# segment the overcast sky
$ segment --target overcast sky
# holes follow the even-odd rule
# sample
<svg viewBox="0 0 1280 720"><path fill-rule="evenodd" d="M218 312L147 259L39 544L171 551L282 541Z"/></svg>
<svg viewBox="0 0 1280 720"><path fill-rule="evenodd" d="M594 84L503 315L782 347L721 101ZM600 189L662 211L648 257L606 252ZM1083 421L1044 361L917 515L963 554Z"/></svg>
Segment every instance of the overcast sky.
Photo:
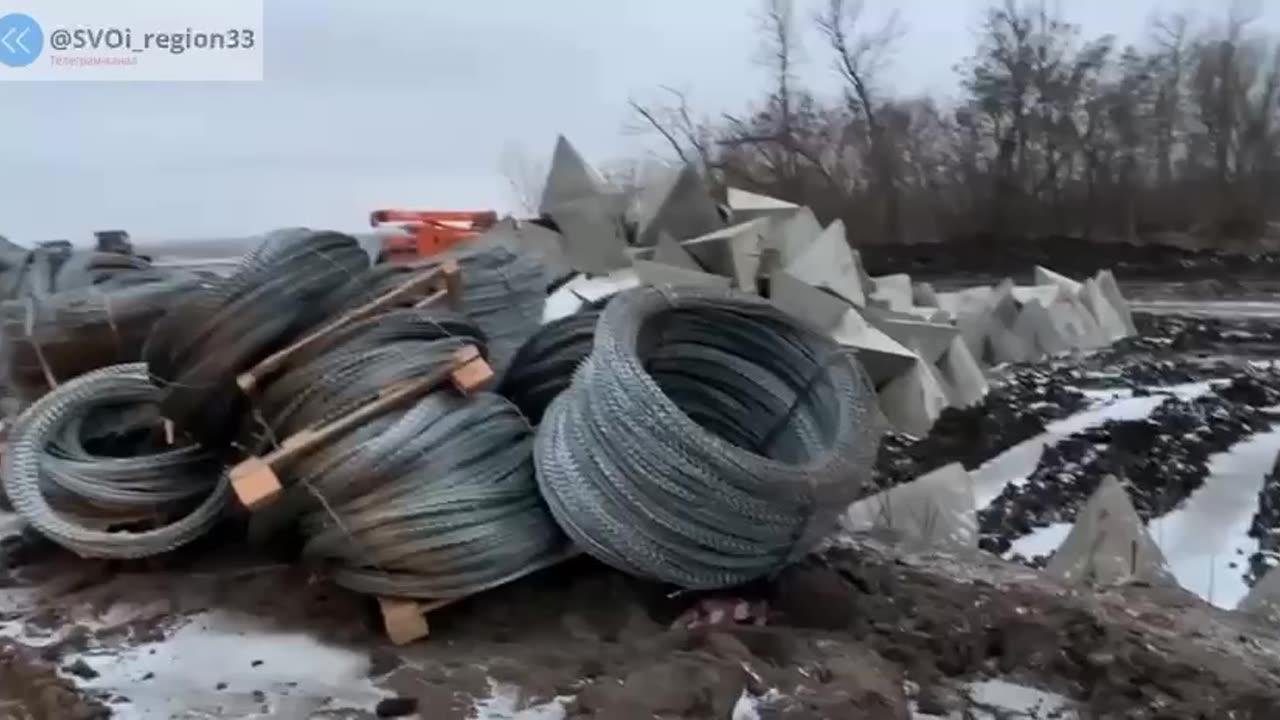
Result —
<svg viewBox="0 0 1280 720"><path fill-rule="evenodd" d="M539 163L564 132L593 163L640 152L643 140L623 135L629 97L647 98L662 83L681 87L707 112L741 107L763 84L756 57L757 0L268 0L266 82L259 84L3 84L0 93L0 233L20 243L62 237L85 243L92 229L124 228L140 239L247 234L289 224L359 230L375 207L511 209L514 201L499 167L503 152L521 152ZM886 82L895 93L952 92L956 83L953 66L973 48L973 32L986 0L867 0L867 20L874 22L896 7L908 28ZM1137 41L1155 4L1140 0L1061 0L1065 14L1091 34L1110 32ZM828 60L818 42L810 42L801 72L816 85L831 84ZM1259 27L1280 28L1280 0L1262 0ZM1224 2L1192 0L1175 5L1217 15ZM804 21L821 0L800 0Z"/></svg>

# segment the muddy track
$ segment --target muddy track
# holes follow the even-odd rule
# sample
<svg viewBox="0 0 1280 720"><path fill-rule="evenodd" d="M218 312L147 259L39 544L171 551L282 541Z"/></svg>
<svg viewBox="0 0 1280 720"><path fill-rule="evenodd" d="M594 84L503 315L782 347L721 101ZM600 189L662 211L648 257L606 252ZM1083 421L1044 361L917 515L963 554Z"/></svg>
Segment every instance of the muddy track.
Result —
<svg viewBox="0 0 1280 720"><path fill-rule="evenodd" d="M959 462L969 469L975 468L1013 446L1043 432L1048 422L1066 417L1084 408L1088 401L1083 394L1056 380L1041 368L1024 367L1013 371L1011 375L995 386L982 402L970 408L948 408L941 415L928 436L919 439L897 434L889 434L880 447L875 472L876 490L886 489L911 480L947 464Z"/></svg>
<svg viewBox="0 0 1280 720"><path fill-rule="evenodd" d="M1191 400L1170 398L1161 403L1147 419L1114 421L1071 435L1045 450L1036 468L1025 483L1007 485L997 498L979 512L980 547L997 555L1007 552L1014 540L1054 523L1070 523L1106 475L1114 475L1124 482L1140 518L1147 522L1175 509L1206 481L1210 456L1274 425L1277 416L1265 410L1280 401L1280 377L1267 372L1237 376L1206 394Z"/></svg>

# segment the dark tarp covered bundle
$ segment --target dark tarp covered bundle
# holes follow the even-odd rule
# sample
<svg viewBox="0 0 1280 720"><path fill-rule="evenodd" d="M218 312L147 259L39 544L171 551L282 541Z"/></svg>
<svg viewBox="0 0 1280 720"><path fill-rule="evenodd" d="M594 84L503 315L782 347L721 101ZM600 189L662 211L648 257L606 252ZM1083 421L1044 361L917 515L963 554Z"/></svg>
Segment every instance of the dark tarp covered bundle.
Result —
<svg viewBox="0 0 1280 720"><path fill-rule="evenodd" d="M177 299L200 284L199 276L187 272L154 270L144 259L129 255L44 247L29 251L8 244L0 249L0 354L9 394L24 402L31 402L58 383L105 366L136 361L141 357L141 347L154 324Z"/></svg>

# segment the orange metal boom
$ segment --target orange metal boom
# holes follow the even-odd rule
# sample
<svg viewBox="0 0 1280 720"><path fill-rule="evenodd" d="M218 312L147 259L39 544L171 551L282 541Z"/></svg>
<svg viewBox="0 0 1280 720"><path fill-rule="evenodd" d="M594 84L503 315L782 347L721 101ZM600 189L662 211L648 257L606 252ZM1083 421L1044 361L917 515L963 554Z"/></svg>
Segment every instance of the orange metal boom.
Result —
<svg viewBox="0 0 1280 720"><path fill-rule="evenodd" d="M370 221L374 228L389 224L397 225L404 233L388 237L384 244L384 251L390 260L408 261L431 256L444 252L494 226L499 218L495 211L427 211L392 209L383 209L372 212Z"/></svg>

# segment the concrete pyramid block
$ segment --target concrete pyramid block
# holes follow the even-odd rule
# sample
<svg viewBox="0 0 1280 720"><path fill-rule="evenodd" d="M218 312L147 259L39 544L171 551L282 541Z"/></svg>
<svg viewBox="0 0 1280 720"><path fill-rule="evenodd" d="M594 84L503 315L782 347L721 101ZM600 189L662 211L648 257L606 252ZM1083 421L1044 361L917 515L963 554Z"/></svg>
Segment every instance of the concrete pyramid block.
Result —
<svg viewBox="0 0 1280 720"><path fill-rule="evenodd" d="M1039 286L1042 285L1057 285L1069 295L1074 296L1078 295L1082 287L1080 283L1066 276L1055 272L1042 266L1036 266L1033 271L1034 283Z"/></svg>
<svg viewBox="0 0 1280 720"><path fill-rule="evenodd" d="M604 274L627 267L631 263L626 251L625 234L618 215L614 213L609 200L600 194L563 202L551 208L548 214L558 227L563 238L563 248L570 264L574 269L591 274Z"/></svg>
<svg viewBox="0 0 1280 720"><path fill-rule="evenodd" d="M977 287L955 292L937 293L939 308L952 316L972 356L981 362L986 356L987 311L991 296L991 288Z"/></svg>
<svg viewBox="0 0 1280 720"><path fill-rule="evenodd" d="M637 227L636 244L642 246L655 245L664 231L679 241L706 235L724 226L719 209L708 189L702 176L693 164L686 164L668 181L661 183L657 192L644 194L644 199L637 209Z"/></svg>
<svg viewBox="0 0 1280 720"><path fill-rule="evenodd" d="M936 293L938 307L957 317L985 310L991 301L992 287L974 287L952 292Z"/></svg>
<svg viewBox="0 0 1280 720"><path fill-rule="evenodd" d="M1054 329L1054 333L1061 338L1066 348L1065 352L1076 350L1094 349L1100 346L1099 331L1089 315L1077 301L1061 301L1045 307L1045 311Z"/></svg>
<svg viewBox="0 0 1280 720"><path fill-rule="evenodd" d="M816 288L795 278L788 273L779 271L769 275L769 297L773 304L794 317L810 324L825 333L832 333L842 324L845 314L853 310L848 302L832 293Z"/></svg>
<svg viewBox="0 0 1280 720"><path fill-rule="evenodd" d="M1273 568L1257 581L1246 595L1241 600L1236 609L1269 623L1280 623L1280 572Z"/></svg>
<svg viewBox="0 0 1280 720"><path fill-rule="evenodd" d="M524 253L533 258L544 268L548 285L575 272L567 256L563 237L559 232L532 222L519 222L512 218L505 218L473 241L477 247L496 245L506 246Z"/></svg>
<svg viewBox="0 0 1280 720"><path fill-rule="evenodd" d="M1037 355L1057 355L1070 352L1073 348L1059 331L1045 306L1036 298L1023 303L1014 331L1035 349Z"/></svg>
<svg viewBox="0 0 1280 720"><path fill-rule="evenodd" d="M883 532L915 549L955 552L973 551L978 547L978 522L973 479L960 463L953 463L884 492L854 503L841 518L841 528L853 532Z"/></svg>
<svg viewBox="0 0 1280 720"><path fill-rule="evenodd" d="M914 307L914 291L909 274L895 274L873 278L874 285L870 297L889 309L897 311L909 310Z"/></svg>
<svg viewBox="0 0 1280 720"><path fill-rule="evenodd" d="M1081 301L1089 311L1097 322L1103 337L1107 343L1115 342L1127 336L1128 332L1124 321L1120 314L1105 296L1098 285L1092 278L1085 282L1080 295Z"/></svg>
<svg viewBox="0 0 1280 720"><path fill-rule="evenodd" d="M940 375L946 382L944 388L949 392L949 405L961 408L973 406L981 402L989 390L989 384L978 363L962 338L957 336L953 341L938 363Z"/></svg>
<svg viewBox="0 0 1280 720"><path fill-rule="evenodd" d="M866 300L857 262L847 243L845 229L842 221L836 220L804 249L794 254L782 265L785 272L812 286L829 290L855 305L864 305Z"/></svg>
<svg viewBox="0 0 1280 720"><path fill-rule="evenodd" d="M734 222L742 222L760 218L781 219L790 216L800 209L798 205L786 201L736 188L730 187L727 191L727 204L731 211Z"/></svg>
<svg viewBox="0 0 1280 720"><path fill-rule="evenodd" d="M989 297L989 310L996 320L1006 328L1012 328L1017 318L1020 309L1020 305L1015 296L1015 285L1011 279L1006 278L993 288Z"/></svg>
<svg viewBox="0 0 1280 720"><path fill-rule="evenodd" d="M867 322L857 311L850 309L843 316L839 325L832 333L832 338L842 345L856 350L857 358L873 384L879 387L911 369L918 359L916 354Z"/></svg>
<svg viewBox="0 0 1280 720"><path fill-rule="evenodd" d="M856 263L863 288L866 290L874 287L874 281L872 277L866 270L859 251L856 249L851 248L851 252Z"/></svg>
<svg viewBox="0 0 1280 720"><path fill-rule="evenodd" d="M928 363L937 363L960 332L954 325L921 321L912 316L902 319L898 314L871 308L862 310L864 316L876 327L904 346L916 352Z"/></svg>
<svg viewBox="0 0 1280 720"><path fill-rule="evenodd" d="M1011 280L1006 279L992 290L985 323L986 338L991 360L994 364L1015 363L1025 362L1036 358L1035 344L1023 334L1018 333L1015 329L1020 309L1013 292L1014 286Z"/></svg>
<svg viewBox="0 0 1280 720"><path fill-rule="evenodd" d="M730 278L651 261L635 260L632 267L637 276L643 284L654 286L697 286L721 288L729 288L731 284Z"/></svg>
<svg viewBox="0 0 1280 720"><path fill-rule="evenodd" d="M560 205L586 197L594 197L602 193L602 186L598 178L578 152L564 136L558 136L552 157L551 168L546 179L540 204L540 212L544 215L550 215L552 209Z"/></svg>
<svg viewBox="0 0 1280 720"><path fill-rule="evenodd" d="M893 427L900 432L916 437L925 437L941 413L949 404L948 392L933 365L917 356L909 369L882 386L878 393L882 413Z"/></svg>
<svg viewBox="0 0 1280 720"><path fill-rule="evenodd" d="M767 219L758 219L718 230L682 243L682 247L704 271L734 279L733 287L755 294L764 236L769 226Z"/></svg>
<svg viewBox="0 0 1280 720"><path fill-rule="evenodd" d="M913 284L913 304L918 307L939 308L938 297L931 284L924 282L918 282Z"/></svg>
<svg viewBox="0 0 1280 720"><path fill-rule="evenodd" d="M789 264L822 235L824 229L810 208L803 207L788 215L773 219L770 223L763 249L777 251L780 266L785 266Z"/></svg>
<svg viewBox="0 0 1280 720"><path fill-rule="evenodd" d="M1074 298L1068 302L1084 331L1084 338L1086 343L1082 348L1087 349L1093 349L1105 347L1109 341L1092 313L1079 298Z"/></svg>
<svg viewBox="0 0 1280 720"><path fill-rule="evenodd" d="M1100 270L1094 279L1103 296L1108 300L1121 317L1127 333L1131 336L1137 335L1137 329L1133 319L1131 308L1121 292L1113 273L1109 270Z"/></svg>
<svg viewBox="0 0 1280 720"><path fill-rule="evenodd" d="M1037 301L1044 307L1057 302L1062 295L1063 291L1061 287L1055 284L1047 284L1045 285L1023 286L1013 286L1012 291L1015 301L1020 304L1024 304L1033 300Z"/></svg>
<svg viewBox="0 0 1280 720"><path fill-rule="evenodd" d="M701 272L706 271L686 249L668 234L661 234L650 258L653 262L681 268L692 271Z"/></svg>
<svg viewBox="0 0 1280 720"><path fill-rule="evenodd" d="M1126 490L1114 476L1107 476L1080 512L1067 538L1050 559L1045 571L1048 575L1073 585L1112 585L1135 581L1154 583L1174 583L1164 557L1135 510Z"/></svg>

